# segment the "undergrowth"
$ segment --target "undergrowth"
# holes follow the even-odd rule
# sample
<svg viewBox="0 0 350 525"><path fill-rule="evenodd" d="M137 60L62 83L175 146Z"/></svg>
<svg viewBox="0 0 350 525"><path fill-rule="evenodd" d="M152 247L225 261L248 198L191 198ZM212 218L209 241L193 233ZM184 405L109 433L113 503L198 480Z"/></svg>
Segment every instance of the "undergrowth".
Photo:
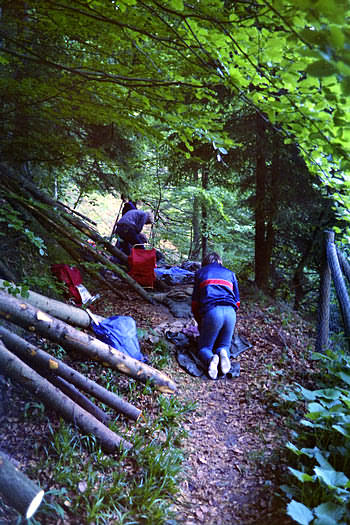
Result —
<svg viewBox="0 0 350 525"><path fill-rule="evenodd" d="M92 524L97 525L116 523L123 525L139 524L152 525L176 523L171 508L178 490L184 456L181 447L182 441L186 436L186 432L182 430L181 421L186 414L194 409L194 403L183 404L177 398L160 395L156 398L158 402L157 415L143 417L143 423L138 424L122 436L133 443L133 448L128 451L122 448L115 455L108 455L103 452L92 435L80 435L72 425L60 420L58 428L54 429L50 426L48 443L41 460L33 469L32 476L40 477L40 472L49 472L50 484L43 503L36 515L26 523L33 525L48 523ZM117 418L109 427L121 436L123 431ZM20 517L17 523L22 523Z"/></svg>
<svg viewBox="0 0 350 525"><path fill-rule="evenodd" d="M329 350L325 354L313 353L313 359L318 360L323 373L320 388L313 390L305 388L299 384L294 385L283 397L285 405L289 406L289 413L294 413L295 417L293 425L293 442L287 443L288 455L288 479L286 484L281 487L288 500L287 513L294 521L302 525L345 525L350 523L350 398L349 394L350 376L350 354L342 350L333 351ZM299 417L302 410L303 416Z"/></svg>

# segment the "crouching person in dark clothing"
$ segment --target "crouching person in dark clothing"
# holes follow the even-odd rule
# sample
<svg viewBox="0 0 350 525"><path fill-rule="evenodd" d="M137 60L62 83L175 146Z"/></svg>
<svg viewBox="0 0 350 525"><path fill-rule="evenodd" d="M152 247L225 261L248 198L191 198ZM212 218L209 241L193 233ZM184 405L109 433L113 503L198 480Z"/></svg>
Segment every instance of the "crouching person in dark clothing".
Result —
<svg viewBox="0 0 350 525"><path fill-rule="evenodd" d="M147 212L135 209L129 211L123 215L117 224L116 231L117 234L123 241L120 248L126 255L130 254L131 247L136 244L140 244L142 245L148 242L147 237L143 234L141 232L145 224L154 224L154 217L152 212Z"/></svg>
<svg viewBox="0 0 350 525"><path fill-rule="evenodd" d="M235 274L230 270L222 266L222 261L219 255L214 252L207 255L203 261L202 268L196 272L192 300L192 311L198 324L200 334L199 339L199 351L198 356L205 366L211 379L217 379L219 364L222 374L227 374L231 367L229 356L236 320L236 313L240 304L238 284Z"/></svg>

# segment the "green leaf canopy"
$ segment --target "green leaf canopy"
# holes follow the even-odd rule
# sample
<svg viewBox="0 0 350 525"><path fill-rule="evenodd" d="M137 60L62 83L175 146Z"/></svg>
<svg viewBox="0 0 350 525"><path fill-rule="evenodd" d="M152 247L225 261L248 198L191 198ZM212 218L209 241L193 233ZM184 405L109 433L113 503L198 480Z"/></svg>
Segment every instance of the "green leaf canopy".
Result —
<svg viewBox="0 0 350 525"><path fill-rule="evenodd" d="M69 165L89 155L102 162L106 159L105 152L87 141L90 125L108 126L113 123L127 136L147 136L157 141L164 140L169 131L176 131L185 144L196 138L208 138L221 128L219 109L213 110L220 85L230 90L233 98L241 99L252 105L284 132L286 140L297 141L308 163L321 173L325 184L332 185L336 174L338 188L349 185L349 162L350 130L346 114L350 92L350 52L347 45L349 33L349 1L278 0L249 2L224 2L220 0L201 0L191 4L178 0L155 1L121 0L117 2L110 0L35 0L29 4L21 0L3 0L0 23L0 95L2 99L2 155L3 159ZM347 199L339 194L338 199L344 207L348 206Z"/></svg>

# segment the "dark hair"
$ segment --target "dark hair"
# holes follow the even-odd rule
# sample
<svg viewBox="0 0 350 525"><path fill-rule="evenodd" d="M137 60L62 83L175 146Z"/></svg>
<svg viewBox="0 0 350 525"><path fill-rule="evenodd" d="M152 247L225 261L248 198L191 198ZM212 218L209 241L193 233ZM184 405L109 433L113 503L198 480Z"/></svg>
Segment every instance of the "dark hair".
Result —
<svg viewBox="0 0 350 525"><path fill-rule="evenodd" d="M202 266L205 266L213 263L217 263L222 264L222 260L219 254L215 252L211 252L204 257L202 264Z"/></svg>

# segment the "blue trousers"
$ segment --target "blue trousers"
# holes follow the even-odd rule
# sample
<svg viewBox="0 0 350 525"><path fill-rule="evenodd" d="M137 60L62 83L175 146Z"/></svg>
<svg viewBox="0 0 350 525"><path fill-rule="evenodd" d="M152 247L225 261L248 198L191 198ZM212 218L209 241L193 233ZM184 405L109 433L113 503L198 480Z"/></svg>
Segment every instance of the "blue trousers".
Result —
<svg viewBox="0 0 350 525"><path fill-rule="evenodd" d="M236 321L236 310L231 306L220 305L213 308L206 313L201 320L200 326L199 349L198 356L205 366L208 366L210 361L215 353L219 353L221 349L226 349L229 357L230 353L230 349Z"/></svg>

